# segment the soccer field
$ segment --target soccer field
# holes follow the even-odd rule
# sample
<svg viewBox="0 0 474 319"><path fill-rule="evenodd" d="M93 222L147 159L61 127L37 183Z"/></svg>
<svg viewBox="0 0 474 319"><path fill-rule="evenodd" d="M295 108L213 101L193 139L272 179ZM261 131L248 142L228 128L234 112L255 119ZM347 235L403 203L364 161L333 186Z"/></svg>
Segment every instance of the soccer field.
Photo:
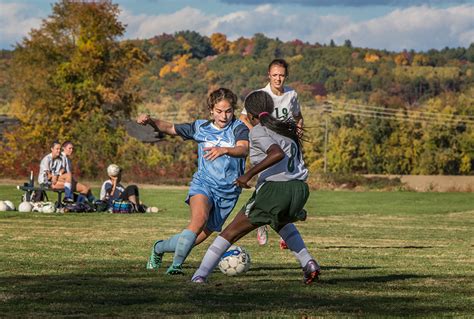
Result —
<svg viewBox="0 0 474 319"><path fill-rule="evenodd" d="M297 224L308 247L323 267L321 280L309 286L301 284L302 272L290 251L278 249L278 235L271 233L268 246L258 246L254 232L237 243L248 250L253 260L249 272L239 277L227 277L217 271L210 278L210 283L204 286L188 282L213 237L193 250L185 265L186 276L169 277L164 272L172 257L165 254L164 269L156 272L145 271L145 266L151 245L155 239L165 238L181 230L188 221L188 208L183 201L187 191L175 188L142 189L142 198L146 204L160 207L160 213L123 215L103 213L75 214L52 214L0 212L0 317L176 317L246 317L389 317L412 316L418 317L471 316L473 308L473 259L474 193L354 192L312 192L306 207L309 213L307 221ZM0 199L19 200L21 193L11 185L2 185L0 189ZM250 196L250 192L243 192L238 207Z"/></svg>

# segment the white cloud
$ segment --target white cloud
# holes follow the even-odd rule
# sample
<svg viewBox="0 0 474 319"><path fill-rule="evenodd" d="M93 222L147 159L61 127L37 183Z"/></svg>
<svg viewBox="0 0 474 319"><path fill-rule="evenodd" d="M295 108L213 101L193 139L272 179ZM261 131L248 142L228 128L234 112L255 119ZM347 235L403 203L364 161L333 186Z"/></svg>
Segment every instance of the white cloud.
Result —
<svg viewBox="0 0 474 319"><path fill-rule="evenodd" d="M1 23L0 28L0 47L11 49L15 43L21 41L22 37L27 36L29 32L32 28L38 28L41 23L41 18L35 17L34 15L38 14L38 10L34 9L27 5L16 3L0 3L0 19Z"/></svg>
<svg viewBox="0 0 474 319"><path fill-rule="evenodd" d="M215 32L225 33L231 41L241 36L250 37L257 33L262 33L271 38L278 38L284 41L298 39L312 43L328 43L333 38L339 45L349 38L355 46L385 49L397 51L405 49L426 50L432 48L441 49L445 47L469 46L474 40L474 4L459 5L445 8L436 8L428 6L415 6L394 10L383 16L363 21L356 21L349 16L321 14L318 8L307 7L305 11L292 12L279 6L267 4L222 15L209 14L199 9L188 6L169 14L160 14L156 15L151 12L144 14L134 14L132 10L123 9L119 19L127 25L126 38L148 38L165 33L173 33L183 30L193 30L208 36ZM40 26L41 20L38 16L46 18L48 13L42 12L31 5L0 2L0 48L10 48L31 30Z"/></svg>
<svg viewBox="0 0 474 319"><path fill-rule="evenodd" d="M435 48L440 49L446 46L453 47L461 46L468 47L474 40L474 5L462 5L445 9L433 8L426 6L413 7L405 9L400 9L393 11L387 15L382 17L358 23L354 23L334 31L331 36L335 39L342 41L345 39L351 39L352 43L357 46L384 48L398 51L404 49L408 49L427 50L431 48Z"/></svg>
<svg viewBox="0 0 474 319"><path fill-rule="evenodd" d="M309 10L305 13L291 14L278 7L270 5L262 5L250 10L242 10L221 16L207 15L200 10L188 7L169 15L148 16L134 16L126 11L122 16L130 28L127 35L134 38L144 38L153 36L164 32L171 33L182 30L194 30L205 35L210 35L215 32L225 33L229 39L235 39L241 36L250 37L257 33L262 33L271 38L278 38L285 41L297 39L310 42L328 43L332 39L341 44L345 39L350 39L355 46L385 49L397 51L405 49L426 50L432 48L440 49L446 47L469 46L474 40L474 5L463 5L447 8L434 8L427 6L416 6L403 9L397 9L384 16L365 21L353 22L349 16L325 15L318 15L317 9Z"/></svg>
<svg viewBox="0 0 474 319"><path fill-rule="evenodd" d="M129 11L125 10L121 13L120 18L127 26L126 36L130 38L149 38L164 33L168 33L172 34L177 31L186 30L191 30L200 32L206 28L213 16L207 16L197 9L189 7L185 7L171 14L165 15L144 15L146 14L134 15Z"/></svg>

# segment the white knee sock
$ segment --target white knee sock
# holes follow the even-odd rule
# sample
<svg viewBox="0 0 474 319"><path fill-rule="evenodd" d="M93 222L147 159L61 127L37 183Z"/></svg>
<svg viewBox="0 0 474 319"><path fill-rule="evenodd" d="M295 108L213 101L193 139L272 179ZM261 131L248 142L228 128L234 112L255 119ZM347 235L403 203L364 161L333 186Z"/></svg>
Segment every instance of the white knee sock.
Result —
<svg viewBox="0 0 474 319"><path fill-rule="evenodd" d="M284 226L279 232L279 233L282 238L286 243L288 247L293 253L300 263L303 268L309 260L314 259L309 253L301 236L298 230L294 224L291 223Z"/></svg>
<svg viewBox="0 0 474 319"><path fill-rule="evenodd" d="M205 255L199 267L196 271L192 277L193 278L200 276L204 278L207 278L218 264L222 255L224 254L231 245L224 237L218 236L207 250Z"/></svg>

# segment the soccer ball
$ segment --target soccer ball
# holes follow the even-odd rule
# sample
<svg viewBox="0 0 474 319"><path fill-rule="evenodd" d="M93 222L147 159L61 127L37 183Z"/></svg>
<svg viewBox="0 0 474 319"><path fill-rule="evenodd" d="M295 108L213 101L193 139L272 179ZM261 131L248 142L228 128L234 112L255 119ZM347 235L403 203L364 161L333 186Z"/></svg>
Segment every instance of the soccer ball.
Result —
<svg viewBox="0 0 474 319"><path fill-rule="evenodd" d="M15 206L11 201L7 200L5 200L4 203L6 205L8 210L11 211L15 211Z"/></svg>
<svg viewBox="0 0 474 319"><path fill-rule="evenodd" d="M31 212L33 207L31 203L29 202L23 201L25 202L20 203L20 205L18 207L19 212Z"/></svg>
<svg viewBox="0 0 474 319"><path fill-rule="evenodd" d="M251 261L250 256L246 250L242 247L237 246L233 244L224 254L221 258L220 262L219 262L218 266L222 273L226 274L228 276L233 276L241 274L246 272L250 267Z"/></svg>
<svg viewBox="0 0 474 319"><path fill-rule="evenodd" d="M0 211L8 211L8 207L5 203L4 201L0 201Z"/></svg>
<svg viewBox="0 0 474 319"><path fill-rule="evenodd" d="M107 168L107 174L110 176L114 177L118 176L121 170L119 166L115 164L110 164Z"/></svg>
<svg viewBox="0 0 474 319"><path fill-rule="evenodd" d="M56 208L54 203L50 202L45 202L41 209L42 214L43 213L52 213L56 212Z"/></svg>

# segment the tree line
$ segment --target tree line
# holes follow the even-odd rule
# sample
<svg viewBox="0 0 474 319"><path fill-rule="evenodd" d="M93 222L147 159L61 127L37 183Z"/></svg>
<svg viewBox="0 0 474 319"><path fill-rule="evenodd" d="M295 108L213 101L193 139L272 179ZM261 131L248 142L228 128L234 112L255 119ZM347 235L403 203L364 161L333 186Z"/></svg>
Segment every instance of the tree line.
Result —
<svg viewBox="0 0 474 319"><path fill-rule="evenodd" d="M9 177L26 176L31 169L36 170L40 157L49 151L49 143L54 139L75 141L78 147L74 163L78 174L91 178L102 176L104 168L111 162L120 163L133 179L158 182L189 178L192 173L196 155L192 143L176 143L169 137L155 145L141 144L129 136L117 120L131 118L138 112L146 111L158 116L162 114L181 114L184 121L207 116L205 101L208 92L220 86L229 87L243 99L249 92L266 84L267 65L273 58L285 58L290 64L288 84L298 92L307 126L305 148L307 163L312 172L347 172L387 174L459 174L472 175L474 171L474 75L474 43L467 48L448 48L423 52L408 51L396 52L354 47L348 39L341 46L332 41L328 44L309 43L298 40L286 42L260 34L231 41L224 34L216 33L208 37L193 31L181 31L174 34L161 34L149 39L122 40L126 27L117 19L121 8L109 1L85 2L62 0L52 5L52 13L11 51L2 50L0 60L0 111L20 119L20 125L4 133L0 146L0 175Z"/></svg>

